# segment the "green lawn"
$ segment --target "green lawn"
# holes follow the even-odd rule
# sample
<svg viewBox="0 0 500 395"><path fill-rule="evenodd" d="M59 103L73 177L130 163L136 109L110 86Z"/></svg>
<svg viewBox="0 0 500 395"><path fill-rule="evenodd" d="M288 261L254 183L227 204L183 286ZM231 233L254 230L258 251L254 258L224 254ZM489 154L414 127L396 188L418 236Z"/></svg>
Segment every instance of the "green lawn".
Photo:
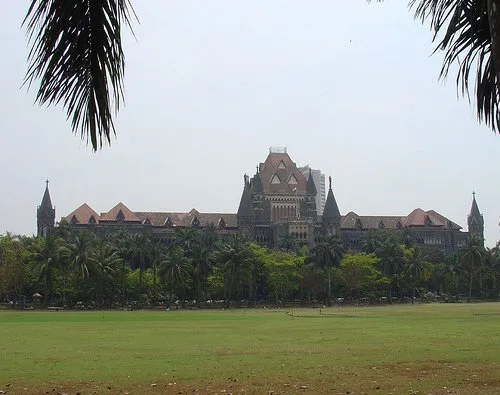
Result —
<svg viewBox="0 0 500 395"><path fill-rule="evenodd" d="M181 311L96 311L90 312L0 311L0 390L9 393L151 393L267 393L273 393L394 394L478 394L500 394L500 304L438 304L356 308L352 307L317 309L293 309L293 318L283 310Z"/></svg>

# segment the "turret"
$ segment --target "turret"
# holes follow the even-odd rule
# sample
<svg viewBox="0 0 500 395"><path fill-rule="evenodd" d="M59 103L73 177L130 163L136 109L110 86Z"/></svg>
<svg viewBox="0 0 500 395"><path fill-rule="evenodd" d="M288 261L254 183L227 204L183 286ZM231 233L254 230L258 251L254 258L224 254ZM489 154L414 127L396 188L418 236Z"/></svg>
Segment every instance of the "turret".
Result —
<svg viewBox="0 0 500 395"><path fill-rule="evenodd" d="M40 205L37 209L37 236L47 236L51 234L53 229L55 225L55 209L52 205L48 185L49 181L47 179L46 184L46 188Z"/></svg>
<svg viewBox="0 0 500 395"><path fill-rule="evenodd" d="M341 217L339 209L332 190L332 179L333 178L329 177L329 188L326 200L322 217L322 232L326 235L340 235L340 221Z"/></svg>
<svg viewBox="0 0 500 395"><path fill-rule="evenodd" d="M470 212L467 218L468 229L469 235L474 235L478 237L484 241L484 221L483 216L480 212L475 198L475 192L473 192L473 198L471 207Z"/></svg>
<svg viewBox="0 0 500 395"><path fill-rule="evenodd" d="M258 223L264 221L264 202L262 194L263 194L263 187L262 180L259 173L258 165L254 176L251 181L250 190L250 200L252 201L255 220Z"/></svg>
<svg viewBox="0 0 500 395"><path fill-rule="evenodd" d="M245 173L244 178L244 187L241 198L240 203L237 214L237 221L239 230L242 235L246 236L249 240L253 240L255 235L255 216L251 196L250 185L248 176Z"/></svg>

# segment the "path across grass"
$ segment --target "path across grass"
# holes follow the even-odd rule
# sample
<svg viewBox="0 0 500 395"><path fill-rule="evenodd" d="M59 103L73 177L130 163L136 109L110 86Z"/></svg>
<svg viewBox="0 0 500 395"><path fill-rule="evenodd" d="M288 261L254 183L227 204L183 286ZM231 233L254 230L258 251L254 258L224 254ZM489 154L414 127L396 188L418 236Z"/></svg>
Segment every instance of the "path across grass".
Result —
<svg viewBox="0 0 500 395"><path fill-rule="evenodd" d="M152 393L264 393L403 394L500 394L500 303L479 304L442 304L352 308L302 309L286 310L242 309L226 311L108 311L79 312L67 311L0 311L0 390L9 393Z"/></svg>

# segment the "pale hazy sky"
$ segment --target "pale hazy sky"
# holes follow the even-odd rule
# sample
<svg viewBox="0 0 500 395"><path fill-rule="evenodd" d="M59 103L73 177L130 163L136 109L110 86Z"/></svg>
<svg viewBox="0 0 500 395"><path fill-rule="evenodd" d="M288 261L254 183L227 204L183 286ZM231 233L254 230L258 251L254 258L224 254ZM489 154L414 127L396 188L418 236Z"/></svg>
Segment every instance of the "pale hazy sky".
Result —
<svg viewBox="0 0 500 395"><path fill-rule="evenodd" d="M367 4L365 0L331 1L275 0L271 1L197 0L132 0L141 23L135 25L136 40L126 33L126 105L116 117L117 137L110 146L95 154L73 134L61 108L33 106L35 92L19 89L26 69L27 42L20 25L29 1L3 2L4 17L0 29L0 120L0 162L2 189L0 205L0 232L36 233L36 212L48 177L57 220L85 202L99 212L106 212L121 200L133 211L185 211L236 212L241 193L244 173L253 174L256 164L265 160L269 146L286 146L296 164L309 164L334 178L334 190L342 215L352 210L361 215L406 215L415 208L434 209L466 228L473 190L485 219L487 245L492 246L500 237L500 216L498 176L500 165L500 137L477 123L474 110L466 100L457 100L454 75L445 83L437 82L442 56L430 56L434 47L428 27L414 21L402 0Z"/></svg>

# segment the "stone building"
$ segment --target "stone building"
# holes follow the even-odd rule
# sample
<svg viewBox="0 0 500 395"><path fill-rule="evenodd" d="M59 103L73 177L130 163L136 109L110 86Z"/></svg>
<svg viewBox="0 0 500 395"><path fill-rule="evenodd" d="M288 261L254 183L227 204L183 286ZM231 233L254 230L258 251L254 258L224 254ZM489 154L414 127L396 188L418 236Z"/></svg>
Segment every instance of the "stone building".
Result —
<svg viewBox="0 0 500 395"><path fill-rule="evenodd" d="M267 159L257 166L255 174L251 177L245 174L243 178L243 189L237 213L202 213L193 208L190 212L151 212L133 211L121 202L106 212L99 214L85 203L61 219L80 229L87 229L100 233L126 229L133 232L143 232L167 243L171 242L175 229L190 227L199 228L214 227L224 239L234 234L244 234L248 239L270 247L279 247L284 237L293 236L298 243L312 245L322 236L338 235L346 248L360 249L363 235L370 230L383 229L388 230L409 229L417 243L435 246L447 252L452 252L472 233L484 240L484 221L474 195L470 212L467 219L468 232L463 232L460 226L434 210L415 209L407 215L373 216L359 215L353 211L341 216L332 188L331 176L322 216L317 214L316 197L318 192L311 173L304 175L287 153L286 148L270 149ZM49 235L54 226L55 210L52 206L47 182L41 205L37 209L38 235Z"/></svg>

